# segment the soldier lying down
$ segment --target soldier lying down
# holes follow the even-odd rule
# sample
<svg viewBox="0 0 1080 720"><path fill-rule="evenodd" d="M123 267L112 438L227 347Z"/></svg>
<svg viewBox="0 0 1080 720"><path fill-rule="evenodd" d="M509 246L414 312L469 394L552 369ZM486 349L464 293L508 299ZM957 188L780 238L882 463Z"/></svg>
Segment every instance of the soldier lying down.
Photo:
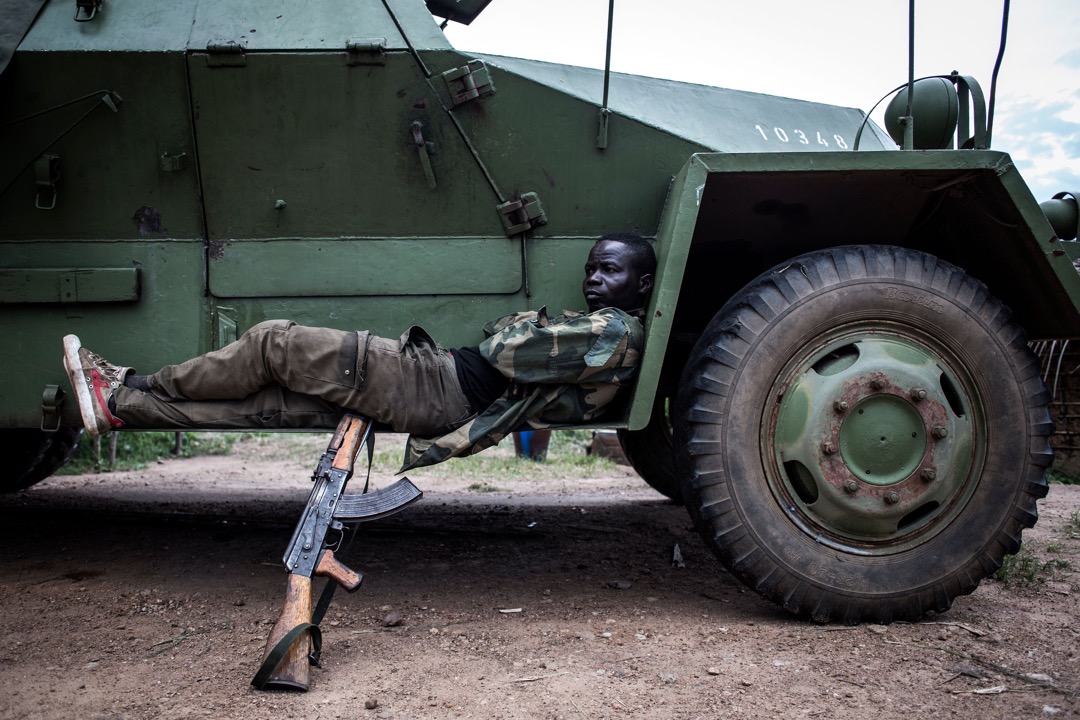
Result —
<svg viewBox="0 0 1080 720"><path fill-rule="evenodd" d="M64 361L87 431L94 436L119 428L186 429L209 428L332 428L347 410L410 434L403 470L490 448L515 429L595 420L635 373L644 338L640 315L652 286L657 259L650 244L638 235L617 232L598 239L586 261L583 292L589 313L568 312L550 319L545 308L503 316L484 325L485 340L478 346L444 350L422 328L414 326L394 340L357 332L303 326L282 319L258 323L231 345L146 376L109 362L85 348L75 334L64 337Z"/></svg>

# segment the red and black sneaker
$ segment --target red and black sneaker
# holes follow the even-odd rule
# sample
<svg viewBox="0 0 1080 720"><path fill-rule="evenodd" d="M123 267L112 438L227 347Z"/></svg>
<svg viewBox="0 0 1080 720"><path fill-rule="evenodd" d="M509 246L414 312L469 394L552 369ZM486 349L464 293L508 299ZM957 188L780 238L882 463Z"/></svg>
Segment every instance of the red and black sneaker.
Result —
<svg viewBox="0 0 1080 720"><path fill-rule="evenodd" d="M75 392L85 428L91 436L99 436L124 427L124 423L109 410L108 402L116 388L121 386L126 375L134 370L129 367L122 367L109 363L98 355L82 347L77 335L66 335L64 339L64 363L71 385Z"/></svg>

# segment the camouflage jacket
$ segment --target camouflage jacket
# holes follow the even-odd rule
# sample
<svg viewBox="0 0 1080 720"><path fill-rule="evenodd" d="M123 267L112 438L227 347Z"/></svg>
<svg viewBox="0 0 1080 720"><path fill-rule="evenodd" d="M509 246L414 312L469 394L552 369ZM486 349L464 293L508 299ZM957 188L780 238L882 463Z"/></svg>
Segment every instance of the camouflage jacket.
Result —
<svg viewBox="0 0 1080 720"><path fill-rule="evenodd" d="M485 340L479 346L480 353L511 382L502 396L464 425L447 434L432 438L410 437L402 470L438 463L451 457L469 455L495 445L509 433L524 428L540 429L555 424L584 422L596 419L616 395L617 391L635 375L643 341L643 327L638 319L618 309L608 308L587 314L568 312L551 319L545 309L511 314L484 325Z"/></svg>

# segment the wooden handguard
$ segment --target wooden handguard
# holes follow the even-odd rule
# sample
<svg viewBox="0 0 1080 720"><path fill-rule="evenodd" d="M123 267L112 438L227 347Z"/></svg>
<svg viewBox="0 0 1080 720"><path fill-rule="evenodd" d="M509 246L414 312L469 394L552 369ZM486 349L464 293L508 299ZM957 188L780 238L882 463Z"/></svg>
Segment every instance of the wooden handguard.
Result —
<svg viewBox="0 0 1080 720"><path fill-rule="evenodd" d="M282 610L267 639L264 658L271 653L280 640L295 628L311 621L312 607L311 578L300 575L289 574L285 601ZM298 636L264 684L266 688L307 691L309 685L310 667L309 655L312 649L310 633L305 631Z"/></svg>
<svg viewBox="0 0 1080 720"><path fill-rule="evenodd" d="M359 416L347 414L340 422L330 445L336 448L336 452L332 466L337 469L346 471L351 473L355 463L355 458L365 437L367 428L371 421Z"/></svg>

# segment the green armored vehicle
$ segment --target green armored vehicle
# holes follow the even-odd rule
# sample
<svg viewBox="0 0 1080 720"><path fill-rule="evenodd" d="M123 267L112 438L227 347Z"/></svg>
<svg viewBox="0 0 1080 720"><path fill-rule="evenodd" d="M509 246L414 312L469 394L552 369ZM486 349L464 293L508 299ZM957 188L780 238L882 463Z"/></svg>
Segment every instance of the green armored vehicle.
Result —
<svg viewBox="0 0 1080 720"><path fill-rule="evenodd" d="M609 418L636 469L658 490L686 504L705 541L740 580L792 611L821 620L885 622L945 610L1019 547L1021 531L1034 523L1051 456L1048 396L1027 340L1080 336L1080 281L1072 264L1077 209L1070 195L1053 201L1054 228L1006 154L989 149L982 93L962 76L930 79L924 108L891 114L915 117L915 135L895 141L856 109L455 50L440 30L441 19L469 22L488 2L325 0L315 5L262 0L112 2L0 0L16 23L0 36L0 127L0 345L3 490L20 490L54 471L77 438L78 413L60 363L60 337L72 332L101 354L147 370L222 346L259 321L276 318L395 336L414 322L431 329L448 347L477 343L488 319L529 307L579 308L581 264L596 236L630 230L654 239L660 265L646 320L646 346L636 385L621 414Z"/></svg>

